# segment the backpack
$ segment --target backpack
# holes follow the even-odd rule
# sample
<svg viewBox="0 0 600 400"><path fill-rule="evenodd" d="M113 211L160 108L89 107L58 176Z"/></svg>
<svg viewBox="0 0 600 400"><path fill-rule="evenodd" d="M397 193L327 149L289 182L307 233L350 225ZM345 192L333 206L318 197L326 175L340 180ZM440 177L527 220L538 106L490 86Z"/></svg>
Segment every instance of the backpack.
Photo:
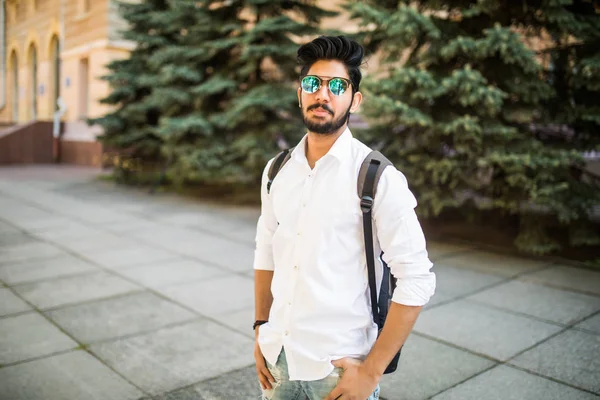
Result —
<svg viewBox="0 0 600 400"><path fill-rule="evenodd" d="M390 305L393 292L396 286L396 280L392 279L390 269L381 257L383 272L379 298L377 298L374 252L373 242L372 211L378 183L383 172L386 167L393 164L378 151L371 151L363 161L359 172L357 184L357 194L360 201L360 207L363 214L363 226L371 303L373 319L378 327L378 335L380 334L385 322ZM281 151L276 157L269 168L268 174L267 193L270 193L272 183L277 174L290 158L294 147ZM385 370L384 375L396 371L401 352L401 348Z"/></svg>

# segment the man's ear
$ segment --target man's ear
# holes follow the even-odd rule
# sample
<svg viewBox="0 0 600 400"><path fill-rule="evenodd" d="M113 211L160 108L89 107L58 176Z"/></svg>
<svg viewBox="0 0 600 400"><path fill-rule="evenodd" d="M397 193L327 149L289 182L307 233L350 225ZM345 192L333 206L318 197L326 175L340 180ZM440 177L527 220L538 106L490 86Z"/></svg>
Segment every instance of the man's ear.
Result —
<svg viewBox="0 0 600 400"><path fill-rule="evenodd" d="M300 108L302 107L301 94L301 88L299 87L297 91L297 94L299 106Z"/></svg>
<svg viewBox="0 0 600 400"><path fill-rule="evenodd" d="M362 101L362 94L361 92L357 92L355 93L354 93L350 110L350 112L354 112L357 111Z"/></svg>

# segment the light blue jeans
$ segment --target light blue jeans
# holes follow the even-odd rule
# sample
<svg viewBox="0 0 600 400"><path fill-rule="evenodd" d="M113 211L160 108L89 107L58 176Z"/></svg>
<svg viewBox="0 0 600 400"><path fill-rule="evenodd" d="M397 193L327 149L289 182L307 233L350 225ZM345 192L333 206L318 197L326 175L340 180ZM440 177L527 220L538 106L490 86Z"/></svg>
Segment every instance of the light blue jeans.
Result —
<svg viewBox="0 0 600 400"><path fill-rule="evenodd" d="M289 381L288 368L285 353L282 348L282 350L274 367L267 361L267 366L276 382L272 385L272 389L263 390L263 400L304 400L307 398L310 400L323 400L336 386L341 376L342 368L335 368L333 372L328 376L320 380L312 381ZM379 400L379 385L372 394L365 400Z"/></svg>

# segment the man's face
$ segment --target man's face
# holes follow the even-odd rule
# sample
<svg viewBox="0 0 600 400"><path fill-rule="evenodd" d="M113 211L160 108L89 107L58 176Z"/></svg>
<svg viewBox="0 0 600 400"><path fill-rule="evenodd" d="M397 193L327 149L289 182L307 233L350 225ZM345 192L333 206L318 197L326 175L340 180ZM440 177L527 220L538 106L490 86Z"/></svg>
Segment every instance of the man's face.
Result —
<svg viewBox="0 0 600 400"><path fill-rule="evenodd" d="M300 87L298 90L298 96L300 105L302 109L303 119L305 124L310 132L326 135L330 134L334 134L345 128L350 112L354 112L358 107L363 96L358 92L353 95L353 89L350 85L347 90L340 95L334 95L330 90L328 84L328 80L335 77L350 79L343 63L336 60L319 60L313 64L306 75L315 75L323 79L321 86L315 93L306 93Z"/></svg>

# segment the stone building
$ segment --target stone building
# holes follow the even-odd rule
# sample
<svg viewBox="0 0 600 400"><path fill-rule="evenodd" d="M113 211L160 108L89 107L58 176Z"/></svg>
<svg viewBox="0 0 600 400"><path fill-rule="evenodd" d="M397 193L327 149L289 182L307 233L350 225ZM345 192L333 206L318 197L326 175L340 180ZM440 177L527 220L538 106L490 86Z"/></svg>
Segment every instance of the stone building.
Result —
<svg viewBox="0 0 600 400"><path fill-rule="evenodd" d="M106 73L105 65L114 59L125 57L133 46L119 37L118 31L125 26L119 16L114 0L0 0L0 30L5 36L0 38L0 61L2 72L0 79L0 125L22 125L37 121L52 121L54 112L58 109L58 97L62 99L65 109L62 119L63 123L60 151L61 162L92 165L99 165L101 158L101 145L95 140L99 127L88 127L84 119L101 115L107 111L106 106L98 102L109 93L108 84L98 78Z"/></svg>

